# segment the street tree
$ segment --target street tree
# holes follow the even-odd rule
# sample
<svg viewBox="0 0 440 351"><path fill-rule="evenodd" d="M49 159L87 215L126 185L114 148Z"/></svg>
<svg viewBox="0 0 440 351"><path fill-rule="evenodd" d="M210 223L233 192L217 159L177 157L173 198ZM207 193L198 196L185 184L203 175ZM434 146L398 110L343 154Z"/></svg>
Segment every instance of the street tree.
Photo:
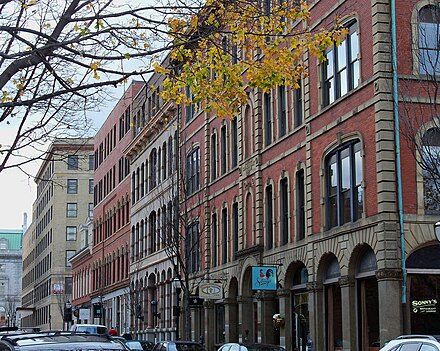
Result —
<svg viewBox="0 0 440 351"><path fill-rule="evenodd" d="M0 126L9 131L10 137L0 141L0 173L6 169L16 167L23 168L28 163L45 156L46 145L55 137L92 135L92 124L86 111L98 110L108 96L108 87L117 87L131 77L143 79L155 70L168 75L162 94L163 98L179 103L204 102L203 108L210 110L215 109L218 117L232 116L247 99L246 87L259 87L267 90L278 84L298 86L298 80L307 73L305 56L315 56L322 61L326 49L332 42L341 40L345 31L337 27L333 30L320 29L312 30L306 26L310 16L306 2L280 1L276 7L272 1L237 0L233 1L213 0L156 0L131 4L117 0L78 0L60 1L38 0L0 0L0 7ZM170 52L173 64L168 67L160 67L161 55ZM185 94L188 86L192 94Z"/></svg>

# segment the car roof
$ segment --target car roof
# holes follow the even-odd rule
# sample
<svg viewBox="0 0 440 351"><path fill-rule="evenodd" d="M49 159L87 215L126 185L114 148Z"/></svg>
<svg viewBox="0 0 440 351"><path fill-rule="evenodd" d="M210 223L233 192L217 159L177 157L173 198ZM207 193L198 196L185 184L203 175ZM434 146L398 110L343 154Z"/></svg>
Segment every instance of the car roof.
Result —
<svg viewBox="0 0 440 351"><path fill-rule="evenodd" d="M430 338L425 335L418 336L416 335L411 336L413 337L403 338L397 338L390 341L379 350L382 351L386 351L390 350L398 345L402 344L415 343L425 343L432 344L440 348L440 342L439 342L434 338Z"/></svg>
<svg viewBox="0 0 440 351"><path fill-rule="evenodd" d="M31 346L44 345L45 349L47 345L54 344L68 344L73 343L77 344L84 343L90 344L90 343L110 345L112 349L119 349L124 350L124 347L119 347L119 345L123 345L120 342L116 341L105 335L89 334L78 333L65 331L48 331L50 332L28 333L5 335L1 337L2 341L15 346Z"/></svg>
<svg viewBox="0 0 440 351"><path fill-rule="evenodd" d="M96 324L75 324L72 326L78 326L93 327L99 327L108 328L104 325Z"/></svg>
<svg viewBox="0 0 440 351"><path fill-rule="evenodd" d="M401 335L396 338L396 340L407 339L427 339L431 340L436 341L438 340L433 336L429 335L421 335L413 334L409 334L407 335Z"/></svg>

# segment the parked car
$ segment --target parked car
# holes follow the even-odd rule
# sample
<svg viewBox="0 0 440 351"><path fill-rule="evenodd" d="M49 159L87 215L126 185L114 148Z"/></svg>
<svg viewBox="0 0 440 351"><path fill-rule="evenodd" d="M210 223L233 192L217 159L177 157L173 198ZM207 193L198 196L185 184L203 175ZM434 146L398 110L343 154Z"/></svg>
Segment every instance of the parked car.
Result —
<svg viewBox="0 0 440 351"><path fill-rule="evenodd" d="M62 331L55 332L28 333L4 335L0 340L0 350L17 351L87 351L92 350L115 351L128 351L128 347L116 340L112 340L108 335L91 334Z"/></svg>
<svg viewBox="0 0 440 351"><path fill-rule="evenodd" d="M434 336L426 335L402 335L386 343L385 346L380 349L380 351L440 351L440 343Z"/></svg>
<svg viewBox="0 0 440 351"><path fill-rule="evenodd" d="M279 346L275 345L258 343L228 343L221 346L218 351L285 351L284 347Z"/></svg>
<svg viewBox="0 0 440 351"><path fill-rule="evenodd" d="M70 331L76 332L80 332L92 334L96 334L107 335L109 334L108 329L107 327L103 325L93 324L75 324L71 327Z"/></svg>
<svg viewBox="0 0 440 351"><path fill-rule="evenodd" d="M152 350L153 351L205 351L205 349L203 345L199 343L190 341L182 341L178 340L180 341L162 341L155 344Z"/></svg>
<svg viewBox="0 0 440 351"><path fill-rule="evenodd" d="M131 349L129 350L144 351L150 351L154 345L154 343L150 341L142 340L127 339L123 337L118 336L110 337L123 343Z"/></svg>

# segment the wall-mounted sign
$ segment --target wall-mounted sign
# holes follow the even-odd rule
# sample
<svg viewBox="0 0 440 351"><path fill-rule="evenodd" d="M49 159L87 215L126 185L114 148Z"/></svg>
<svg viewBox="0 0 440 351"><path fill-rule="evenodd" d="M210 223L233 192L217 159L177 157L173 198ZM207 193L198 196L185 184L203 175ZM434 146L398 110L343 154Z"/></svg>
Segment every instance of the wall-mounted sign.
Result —
<svg viewBox="0 0 440 351"><path fill-rule="evenodd" d="M412 312L417 314L424 313L437 313L437 310L438 300L434 298L434 299L413 300L411 303Z"/></svg>
<svg viewBox="0 0 440 351"><path fill-rule="evenodd" d="M252 266L252 290L266 290L277 291L277 267L273 266Z"/></svg>
<svg viewBox="0 0 440 351"><path fill-rule="evenodd" d="M223 298L223 290L221 284L215 283L204 283L206 284L201 284L199 287L199 297L205 299L217 300Z"/></svg>
<svg viewBox="0 0 440 351"><path fill-rule="evenodd" d="M62 283L54 283L53 286L53 294L63 294L64 292L64 284Z"/></svg>

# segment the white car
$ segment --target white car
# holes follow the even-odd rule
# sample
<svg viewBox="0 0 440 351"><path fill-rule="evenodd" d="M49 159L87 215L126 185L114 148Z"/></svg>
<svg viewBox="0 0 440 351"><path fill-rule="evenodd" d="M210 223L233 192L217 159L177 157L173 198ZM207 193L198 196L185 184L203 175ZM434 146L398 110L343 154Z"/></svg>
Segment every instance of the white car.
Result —
<svg viewBox="0 0 440 351"><path fill-rule="evenodd" d="M440 343L433 336L427 335L402 335L388 342L380 351L440 351Z"/></svg>
<svg viewBox="0 0 440 351"><path fill-rule="evenodd" d="M84 333L95 334L108 335L108 329L107 327L103 325L93 324L75 324L71 327L70 331Z"/></svg>

